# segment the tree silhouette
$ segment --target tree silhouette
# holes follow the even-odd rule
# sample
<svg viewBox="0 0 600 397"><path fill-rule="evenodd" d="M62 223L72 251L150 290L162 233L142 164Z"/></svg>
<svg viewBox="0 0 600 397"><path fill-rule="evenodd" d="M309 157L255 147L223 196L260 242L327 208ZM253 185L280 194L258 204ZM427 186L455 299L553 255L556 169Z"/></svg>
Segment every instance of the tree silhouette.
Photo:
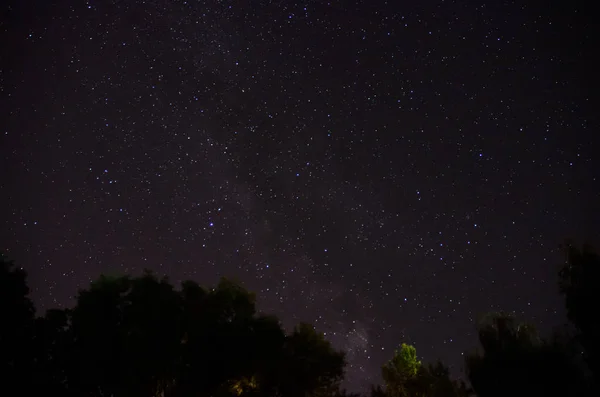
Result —
<svg viewBox="0 0 600 397"><path fill-rule="evenodd" d="M450 376L449 370L439 361L432 365L424 365L417 359L416 350L413 346L402 343L400 349L395 350L393 357L386 363L382 366L382 374L385 386L385 389L379 388L372 388L371 393L371 397L456 397L469 395L469 391L464 384L454 381Z"/></svg>
<svg viewBox="0 0 600 397"><path fill-rule="evenodd" d="M387 397L387 395L384 388L380 385L371 385L370 389L369 394L370 397Z"/></svg>
<svg viewBox="0 0 600 397"><path fill-rule="evenodd" d="M284 346L284 355L280 369L277 374L278 378L282 380L280 391L286 396L303 396L308 394L323 395L334 395L339 389L339 384L343 378L345 362L344 354L333 349L328 341L309 324L301 323L295 328L293 332L286 340Z"/></svg>
<svg viewBox="0 0 600 397"><path fill-rule="evenodd" d="M25 396L32 385L31 375L34 370L35 352L31 343L34 333L35 326L34 317L35 312L33 304L28 297L29 291L26 281L27 274L24 270L15 266L13 262L8 260L4 254L0 253L0 310L3 316L0 326L0 354L2 358L0 362L0 372L5 380L2 387L11 390L22 390Z"/></svg>
<svg viewBox="0 0 600 397"><path fill-rule="evenodd" d="M35 352L36 364L32 376L36 393L36 395L46 394L66 396L73 395L73 390L68 389L68 374L73 371L69 370L79 364L69 355L73 348L73 342L72 333L69 327L69 310L63 310L51 309L46 312L45 316L36 319L34 337L31 345Z"/></svg>
<svg viewBox="0 0 600 397"><path fill-rule="evenodd" d="M287 334L276 317L257 313L254 295L236 282L223 277L214 288L204 288L193 281L184 281L178 290L168 280L147 272L140 276L101 277L79 292L74 308L50 310L36 319L24 271L0 254L0 308L4 316L0 328L0 370L4 378L3 387L18 396L50 394L66 397L193 397L359 397L341 389L345 364L345 355L336 349L310 324L300 323ZM542 339L533 327L502 313L490 313L477 324L481 349L466 355L465 366L473 390L451 378L448 368L440 362L422 365L413 346L402 344L382 367L383 385L371 387L370 397L465 397L475 393L479 397L550 395L573 396L596 395L584 369L585 362L597 380L599 368L599 323L593 314L600 301L594 285L600 274L600 257L587 246L580 249L566 244L567 259L560 273L560 290L564 295L568 316L577 333L555 331L549 339Z"/></svg>
<svg viewBox="0 0 600 397"><path fill-rule="evenodd" d="M182 291L184 308L183 315L184 330L182 343L184 347L181 357L175 395L189 395L193 390L205 393L216 390L228 390L234 393L272 389L278 386L273 380L273 372L280 366L286 337L277 319L269 316L257 316L254 304L254 295L248 292L237 284L223 278L216 288L210 291L205 291L192 281L184 283Z"/></svg>
<svg viewBox="0 0 600 397"><path fill-rule="evenodd" d="M382 375L385 385L386 394L391 397L402 397L409 396L410 390L410 382L415 380L421 367L421 362L417 360L416 350L413 346L403 343L399 349L395 350L392 358L382 366Z"/></svg>
<svg viewBox="0 0 600 397"><path fill-rule="evenodd" d="M432 397L465 397L471 395L472 392L463 381L457 381L451 378L449 370L441 361L438 361L434 364L430 364L420 369L416 382L419 386L417 390L420 390L423 396Z"/></svg>
<svg viewBox="0 0 600 397"><path fill-rule="evenodd" d="M501 313L493 313L484 317L477 328L482 351L466 355L466 367L469 380L478 397L550 395L574 396L581 395L583 382L580 370L571 359L566 349L556 340L548 341L542 340L532 326L519 323L511 316Z"/></svg>
<svg viewBox="0 0 600 397"><path fill-rule="evenodd" d="M0 326L1 360L3 374L11 375L5 385L26 395L53 394L65 396L161 397L198 396L348 396L338 387L343 377L344 354L335 350L310 324L300 324L287 336L276 317L256 314L255 296L233 281L223 278L216 287L208 290L191 281L185 281L177 291L166 278L159 279L149 272L139 277L101 277L79 293L75 307L68 310L49 310L44 317L34 319L33 306L27 296L26 274L2 257L0 279L1 302L7 321Z"/></svg>
<svg viewBox="0 0 600 397"><path fill-rule="evenodd" d="M565 263L560 272L560 291L564 295L568 318L576 328L577 332L576 338L583 348L585 360L594 376L597 387L600 382L600 322L597 315L597 309L600 305L600 291L597 285L600 275L600 256L588 245L578 248L568 240L564 247L566 258Z"/></svg>

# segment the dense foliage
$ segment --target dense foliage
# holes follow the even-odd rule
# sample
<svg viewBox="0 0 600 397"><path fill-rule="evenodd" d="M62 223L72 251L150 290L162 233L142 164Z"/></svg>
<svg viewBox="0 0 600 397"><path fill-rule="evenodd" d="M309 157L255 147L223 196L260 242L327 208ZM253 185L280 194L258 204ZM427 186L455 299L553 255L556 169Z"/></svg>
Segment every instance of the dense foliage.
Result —
<svg viewBox="0 0 600 397"><path fill-rule="evenodd" d="M2 325L0 336L3 368L10 390L19 390L21 395L51 394L66 396L207 396L248 394L278 396L304 396L326 389L337 390L343 377L344 354L333 349L328 341L310 325L300 323L289 336L285 334L276 318L256 314L253 295L236 283L222 279L214 289L207 290L187 280L178 291L165 279L159 279L149 273L137 278L123 277L103 277L92 283L89 289L80 291L75 308L67 310L50 310L41 318L34 318L33 307L28 299L24 272L2 258L1 280L2 308L9 317Z"/></svg>
<svg viewBox="0 0 600 397"><path fill-rule="evenodd" d="M287 335L276 317L257 314L254 295L237 283L224 278L212 289L203 288L193 281L186 281L178 288L150 273L137 277L101 277L79 293L74 308L48 310L43 317L35 317L34 306L30 300L25 271L0 256L0 308L4 316L0 329L0 369L5 380L3 387L14 396L48 395L103 397L271 396L292 397L350 396L340 386L344 376L345 358L310 324L299 324ZM599 373L598 322L594 315L600 296L594 286L600 272L600 257L588 247L578 248L567 242L565 249L567 259L560 272L560 290L564 295L571 329L554 333L549 339L542 339L533 327L502 313L487 314L477 326L481 349L466 354L465 367L469 384L452 379L448 369L441 362L422 364L413 345L402 344L382 367L382 385L372 387L371 397L463 397L545 396L549 395L580 396L597 395L597 381Z"/></svg>

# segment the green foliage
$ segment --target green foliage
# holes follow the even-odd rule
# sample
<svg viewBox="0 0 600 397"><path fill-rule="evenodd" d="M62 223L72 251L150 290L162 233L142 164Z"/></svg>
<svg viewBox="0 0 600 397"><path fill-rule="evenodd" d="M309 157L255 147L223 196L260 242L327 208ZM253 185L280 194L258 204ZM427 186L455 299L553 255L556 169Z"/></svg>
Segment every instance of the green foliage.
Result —
<svg viewBox="0 0 600 397"><path fill-rule="evenodd" d="M432 365L423 365L417 358L416 350L412 345L402 344L399 350L396 350L392 359L382 366L382 373L385 385L385 390L381 388L372 388L371 393L371 397L461 397L469 395L469 391L464 384L452 380L448 369L439 361Z"/></svg>
<svg viewBox="0 0 600 397"><path fill-rule="evenodd" d="M401 397L408 396L409 383L415 379L421 367L421 362L417 360L416 350L413 346L403 343L400 348L395 350L393 356L382 368L382 375L385 385L387 395Z"/></svg>

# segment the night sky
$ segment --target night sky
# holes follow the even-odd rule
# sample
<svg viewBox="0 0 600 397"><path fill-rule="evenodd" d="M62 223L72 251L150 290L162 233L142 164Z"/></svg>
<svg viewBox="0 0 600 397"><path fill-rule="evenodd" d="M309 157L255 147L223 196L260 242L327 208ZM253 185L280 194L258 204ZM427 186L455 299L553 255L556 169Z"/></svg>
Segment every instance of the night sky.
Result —
<svg viewBox="0 0 600 397"><path fill-rule="evenodd" d="M474 323L479 314L494 310L512 311L545 331L565 320L555 278L562 258L558 247L566 236L598 243L600 159L593 156L598 143L594 18L583 2L369 1L37 1L10 1L0 15L0 187L0 249L28 270L32 295L40 313L51 307L72 305L75 292L103 273L140 273L145 268L167 275L174 284L189 278L209 287L222 276L236 277L257 294L259 310L278 315L286 327L307 320L348 354L347 386L354 391L379 380L380 367L400 342L414 343L422 360L442 359L460 375L463 351L477 345Z"/></svg>

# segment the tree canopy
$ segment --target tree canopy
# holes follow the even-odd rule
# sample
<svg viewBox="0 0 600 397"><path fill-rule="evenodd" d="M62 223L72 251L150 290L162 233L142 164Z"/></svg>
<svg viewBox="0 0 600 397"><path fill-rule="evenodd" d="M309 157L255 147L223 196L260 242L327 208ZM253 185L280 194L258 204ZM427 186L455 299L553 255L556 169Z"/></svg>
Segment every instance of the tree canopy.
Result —
<svg viewBox="0 0 600 397"><path fill-rule="evenodd" d="M565 304L568 318L576 328L576 337L583 349L585 359L591 371L596 379L600 379L600 321L597 316L597 310L600 305L600 291L597 286L600 279L600 257L589 244L578 248L572 241L567 241L564 246L566 260L560 272L560 290L565 298Z"/></svg>
<svg viewBox="0 0 600 397"><path fill-rule="evenodd" d="M0 310L3 316L0 326L0 353L2 358L0 362L0 372L6 377L8 384L22 385L28 382L27 376L33 370L32 365L34 358L31 344L34 332L34 305L28 297L29 291L26 281L26 272L7 259L4 255L0 253Z"/></svg>
<svg viewBox="0 0 600 397"><path fill-rule="evenodd" d="M478 326L479 341L483 350L467 354L466 359L467 375L476 394L481 397L507 396L558 395L566 396L579 395L583 392L580 387L583 381L581 370L577 366L567 346L562 344L558 338L547 340L542 339L532 325L517 322L512 316L502 313L492 313L485 317Z"/></svg>
<svg viewBox="0 0 600 397"><path fill-rule="evenodd" d="M341 389L346 362L344 353L333 348L330 342L310 324L300 323L289 332L285 331L276 317L256 312L255 295L236 282L223 277L214 288L205 288L190 279L177 287L147 271L140 276L102 276L78 293L75 305L68 309L51 309L38 318L28 294L27 273L0 254L0 308L4 316L0 326L0 369L5 379L3 387L17 396L48 395L99 397L188 397L193 396L234 397L360 397ZM565 247L566 259L560 270L560 288L573 330L556 330L549 338L542 338L534 327L502 312L485 314L477 325L480 348L465 355L466 381L452 379L449 368L439 361L426 364L419 360L415 346L402 342L381 368L383 384L371 386L370 397L489 397L553 395L570 396L589 396L598 394L600 324L595 317L595 309L600 300L595 284L600 272L600 258L589 246L578 248L569 242Z"/></svg>
<svg viewBox="0 0 600 397"><path fill-rule="evenodd" d="M374 389L371 396L406 397L459 397L468 395L469 391L463 383L455 381L451 379L449 370L439 361L433 364L423 365L417 358L416 348L403 342L399 349L395 350L392 358L382 366L382 375L384 382L385 389Z"/></svg>
<svg viewBox="0 0 600 397"><path fill-rule="evenodd" d="M4 374L10 374L23 395L51 391L56 394L78 396L233 396L243 394L262 396L299 396L314 395L321 390L337 391L344 372L345 359L343 353L335 350L327 340L310 325L301 323L288 336L275 317L256 314L255 296L233 281L223 278L214 289L205 289L191 281L183 282L181 289L175 289L166 278L159 279L149 272L139 277L101 277L79 293L75 307L68 310L51 310L43 317L34 320L33 306L28 298L24 272L3 259L1 279L2 305L11 320L4 323L1 336ZM29 350L33 355L22 355Z"/></svg>

